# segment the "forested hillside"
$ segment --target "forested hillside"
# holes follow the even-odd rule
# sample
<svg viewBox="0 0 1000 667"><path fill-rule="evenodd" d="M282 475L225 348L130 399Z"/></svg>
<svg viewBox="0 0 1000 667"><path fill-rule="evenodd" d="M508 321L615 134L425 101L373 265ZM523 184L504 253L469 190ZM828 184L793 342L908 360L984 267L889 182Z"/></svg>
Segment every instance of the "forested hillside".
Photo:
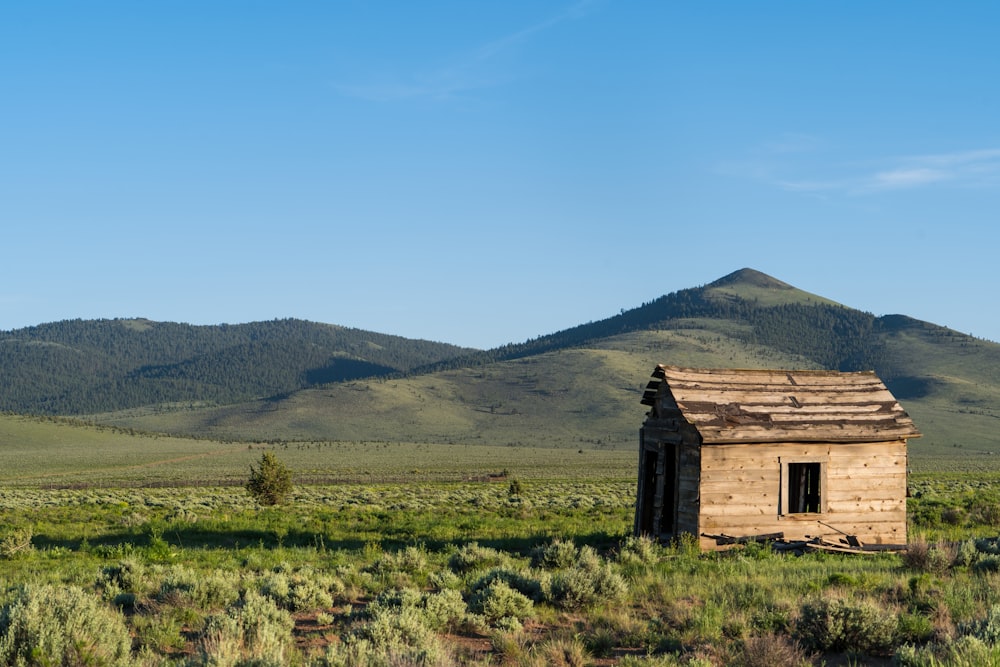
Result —
<svg viewBox="0 0 1000 667"><path fill-rule="evenodd" d="M1000 345L901 315L875 316L797 289L758 271L742 269L705 286L677 291L613 316L516 344L481 351L296 320L204 327L136 320L74 321L0 333L0 411L88 416L98 422L152 431L248 440L366 440L453 443L630 446L641 415L638 396L656 363L710 367L826 368L847 371L874 369L902 402L925 435L919 446L971 447L985 453L1000 449Z"/></svg>
<svg viewBox="0 0 1000 667"><path fill-rule="evenodd" d="M811 360L820 367L845 371L878 368L884 356L879 319L871 314L846 307L804 292L753 270L743 269L706 286L677 291L614 316L530 340L443 361L414 371L427 372L521 358L556 350L577 347L599 340L639 331L688 328L694 320L713 320L744 326L743 330L730 334L745 344L766 346ZM779 292L781 299L772 298L762 304L756 294L740 296L741 286Z"/></svg>
<svg viewBox="0 0 1000 667"><path fill-rule="evenodd" d="M94 320L70 320L0 333L0 410L36 414L85 414L167 402L232 403L259 397L268 397L323 383L406 371L469 351L456 346L291 319L235 325L200 326L135 319Z"/></svg>

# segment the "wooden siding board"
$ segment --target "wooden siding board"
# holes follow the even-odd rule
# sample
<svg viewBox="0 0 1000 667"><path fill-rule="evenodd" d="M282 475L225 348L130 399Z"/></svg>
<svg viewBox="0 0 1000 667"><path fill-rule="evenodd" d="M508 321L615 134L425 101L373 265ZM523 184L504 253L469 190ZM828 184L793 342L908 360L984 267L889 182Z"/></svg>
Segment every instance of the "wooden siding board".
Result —
<svg viewBox="0 0 1000 667"><path fill-rule="evenodd" d="M728 443L741 443L793 442L809 439L819 442L878 442L905 436L904 430L898 427L886 428L866 424L853 426L849 429L838 426L823 428L804 426L787 427L779 429L750 426L738 429L728 428L704 427L701 431L705 444Z"/></svg>

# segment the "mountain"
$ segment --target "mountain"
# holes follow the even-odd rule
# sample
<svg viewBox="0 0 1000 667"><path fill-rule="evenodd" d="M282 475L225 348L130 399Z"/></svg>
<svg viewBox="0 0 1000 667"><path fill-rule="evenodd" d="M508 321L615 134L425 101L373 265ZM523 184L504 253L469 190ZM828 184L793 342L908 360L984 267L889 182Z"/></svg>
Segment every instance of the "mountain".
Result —
<svg viewBox="0 0 1000 667"><path fill-rule="evenodd" d="M292 319L236 325L198 326L140 319L71 320L0 333L0 411L68 415L110 411L164 403L229 404L264 396L272 397L319 384L371 376L405 372L413 368L468 352L466 348Z"/></svg>
<svg viewBox="0 0 1000 667"><path fill-rule="evenodd" d="M1000 447L1000 346L900 314L878 317L809 293L753 269L742 269L704 286L677 291L608 318L492 350L477 351L393 338L396 361L373 355L377 335L359 331L350 350L325 351L312 363L301 362L287 373L297 381L244 383L258 364L276 374L284 365L267 356L272 348L246 351L252 340L192 357L197 361L184 362L186 325L171 325L178 337L164 336L178 351L170 365L160 362L115 375L114 368L101 368L103 384L92 383L90 402L96 404L103 386L114 396L126 397L117 387L136 387L149 395L170 393L170 400L121 402L117 407L89 410L92 421L129 428L230 439L281 441L337 440L546 446L576 449L634 447L645 409L638 403L651 371L657 363L710 367L876 370L925 434L913 444L914 455L987 456ZM92 349L113 349L95 329L93 345L62 353L82 367L99 367ZM278 335L269 341L282 360L307 343ZM30 387L41 367L36 363L13 369ZM112 321L99 323L102 331L146 327L146 323ZM345 333L340 327L296 322L285 326ZM48 400L27 411L52 410L60 401ZM218 392L213 405L205 405L203 387ZM36 336L33 343L47 349L58 344ZM339 360L351 360L350 372L336 372ZM224 337L232 332L210 329L196 333ZM230 396L254 396L253 400L224 400L224 387ZM425 350L422 355L408 353L411 344ZM183 395L184 381L198 392ZM0 369L7 373L6 357L0 355Z"/></svg>

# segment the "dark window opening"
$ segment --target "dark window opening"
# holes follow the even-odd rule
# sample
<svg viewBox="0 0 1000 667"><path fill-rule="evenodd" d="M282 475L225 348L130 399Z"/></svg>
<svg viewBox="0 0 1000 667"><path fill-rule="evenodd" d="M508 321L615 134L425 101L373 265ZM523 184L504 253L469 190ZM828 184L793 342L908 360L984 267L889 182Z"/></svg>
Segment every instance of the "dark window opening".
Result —
<svg viewBox="0 0 1000 667"><path fill-rule="evenodd" d="M821 464L817 462L810 463L788 463L788 513L821 513Z"/></svg>

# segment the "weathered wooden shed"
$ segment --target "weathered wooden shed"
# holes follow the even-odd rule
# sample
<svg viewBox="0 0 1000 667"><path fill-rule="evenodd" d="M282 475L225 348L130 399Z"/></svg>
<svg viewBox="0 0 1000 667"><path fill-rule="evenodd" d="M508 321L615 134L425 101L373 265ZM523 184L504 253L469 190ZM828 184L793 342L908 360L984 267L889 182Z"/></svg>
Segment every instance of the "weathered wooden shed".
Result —
<svg viewBox="0 0 1000 667"><path fill-rule="evenodd" d="M701 549L718 549L738 538L781 534L786 541L852 536L851 542L883 545L906 544L907 439L920 436L912 421L880 379L872 372L695 369L658 365L641 402L651 407L640 433L640 452L635 532L667 540L686 532L699 537Z"/></svg>

